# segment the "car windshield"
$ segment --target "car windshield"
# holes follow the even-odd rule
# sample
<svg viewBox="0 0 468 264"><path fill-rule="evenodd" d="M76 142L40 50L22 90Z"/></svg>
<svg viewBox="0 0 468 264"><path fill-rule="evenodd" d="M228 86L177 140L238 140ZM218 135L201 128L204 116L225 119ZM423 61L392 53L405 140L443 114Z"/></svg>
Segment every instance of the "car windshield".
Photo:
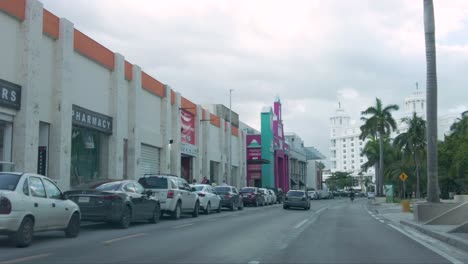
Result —
<svg viewBox="0 0 468 264"><path fill-rule="evenodd" d="M239 190L241 191L239 192L244 193L251 193L255 192L255 188L243 188Z"/></svg>
<svg viewBox="0 0 468 264"><path fill-rule="evenodd" d="M304 196L305 193L300 191L289 191L287 194L287 196L295 197L299 197Z"/></svg>
<svg viewBox="0 0 468 264"><path fill-rule="evenodd" d="M215 187L214 190L215 192L220 193L227 193L231 191L231 188L229 187Z"/></svg>
<svg viewBox="0 0 468 264"><path fill-rule="evenodd" d="M194 187L196 191L202 191L204 188L204 186L198 185L194 185L196 186L192 186Z"/></svg>
<svg viewBox="0 0 468 264"><path fill-rule="evenodd" d="M115 182L111 182L105 183L100 185L95 188L96 190L105 191L114 191L118 190L121 185L121 182L119 181Z"/></svg>
<svg viewBox="0 0 468 264"><path fill-rule="evenodd" d="M19 180L21 177L21 175L5 173L0 173L0 190L6 190L11 191L15 190Z"/></svg>
<svg viewBox="0 0 468 264"><path fill-rule="evenodd" d="M139 179L138 181L144 188L151 189L168 189L168 179L164 177L150 176L152 177L144 177Z"/></svg>

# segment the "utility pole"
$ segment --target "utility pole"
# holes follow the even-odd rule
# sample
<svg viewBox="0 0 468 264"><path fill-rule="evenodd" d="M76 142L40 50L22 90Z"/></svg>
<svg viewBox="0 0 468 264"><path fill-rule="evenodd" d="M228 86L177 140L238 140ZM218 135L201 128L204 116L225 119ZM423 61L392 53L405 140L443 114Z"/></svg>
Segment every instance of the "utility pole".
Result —
<svg viewBox="0 0 468 264"><path fill-rule="evenodd" d="M231 173L232 167L232 156L231 152L232 146L232 93L233 89L230 89L229 92L230 93L229 98L230 102L229 103L229 118L230 128L228 132L229 134L228 155L228 178L229 184L233 185L232 184L233 182Z"/></svg>

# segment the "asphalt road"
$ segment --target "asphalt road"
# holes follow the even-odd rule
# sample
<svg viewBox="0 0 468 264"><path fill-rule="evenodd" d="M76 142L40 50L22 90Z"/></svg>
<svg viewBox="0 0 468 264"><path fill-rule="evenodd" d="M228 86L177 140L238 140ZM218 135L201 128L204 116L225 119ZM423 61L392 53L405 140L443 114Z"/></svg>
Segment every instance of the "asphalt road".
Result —
<svg viewBox="0 0 468 264"><path fill-rule="evenodd" d="M311 210L284 210L281 205L256 208L246 208L242 211L215 213L208 216L201 215L197 218L186 217L177 221L166 219L157 224L136 224L126 230L121 230L105 224L95 224L83 227L79 237L74 239L65 239L62 232L51 232L38 234L30 248L19 249L10 247L5 237L0 237L0 263L184 263L376 263L449 263L444 258L395 230L385 223L371 217L366 208L367 199L359 199L353 203L346 199L331 200L313 201Z"/></svg>

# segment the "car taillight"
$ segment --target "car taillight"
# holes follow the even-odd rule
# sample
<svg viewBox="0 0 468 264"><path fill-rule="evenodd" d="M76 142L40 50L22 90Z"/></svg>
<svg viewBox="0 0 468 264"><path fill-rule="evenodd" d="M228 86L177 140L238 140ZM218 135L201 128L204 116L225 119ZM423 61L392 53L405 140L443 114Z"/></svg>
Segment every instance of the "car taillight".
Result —
<svg viewBox="0 0 468 264"><path fill-rule="evenodd" d="M10 214L12 209L12 207L11 203L9 199L5 197L1 197L0 200L0 214Z"/></svg>
<svg viewBox="0 0 468 264"><path fill-rule="evenodd" d="M225 194L225 198L231 198L233 196L230 194Z"/></svg>
<svg viewBox="0 0 468 264"><path fill-rule="evenodd" d="M174 198L174 191L168 191L167 194L167 198Z"/></svg>
<svg viewBox="0 0 468 264"><path fill-rule="evenodd" d="M205 197L205 194L203 193L198 193L198 196L203 197Z"/></svg>

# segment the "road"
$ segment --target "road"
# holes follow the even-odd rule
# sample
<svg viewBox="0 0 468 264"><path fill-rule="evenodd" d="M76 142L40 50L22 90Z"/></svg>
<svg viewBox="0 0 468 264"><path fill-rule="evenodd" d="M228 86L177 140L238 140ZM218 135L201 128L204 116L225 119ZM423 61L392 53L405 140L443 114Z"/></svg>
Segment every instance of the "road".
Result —
<svg viewBox="0 0 468 264"><path fill-rule="evenodd" d="M359 199L352 203L346 199L312 201L311 211L297 210L284 210L281 205L256 208L246 208L242 211L215 213L208 216L201 215L197 218L185 217L177 221L166 219L157 224L136 224L126 230L120 230L104 224L95 224L83 227L79 237L75 239L65 239L62 232L53 232L38 234L30 248L19 249L10 247L5 238L0 237L0 263L184 263L356 263L449 263L446 259L395 230L384 221L373 218L367 211L367 199Z"/></svg>

